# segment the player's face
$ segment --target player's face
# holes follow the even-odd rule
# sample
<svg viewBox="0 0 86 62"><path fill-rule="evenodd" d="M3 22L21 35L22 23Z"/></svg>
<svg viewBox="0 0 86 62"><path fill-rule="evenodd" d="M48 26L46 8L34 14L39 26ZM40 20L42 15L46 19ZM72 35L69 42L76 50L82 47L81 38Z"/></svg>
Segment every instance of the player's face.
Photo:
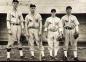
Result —
<svg viewBox="0 0 86 62"><path fill-rule="evenodd" d="M53 17L56 16L56 12L51 12L51 14Z"/></svg>
<svg viewBox="0 0 86 62"><path fill-rule="evenodd" d="M31 7L30 10L32 13L35 12L36 8L35 7Z"/></svg>
<svg viewBox="0 0 86 62"><path fill-rule="evenodd" d="M18 3L17 2L13 2L13 7L16 8L18 7Z"/></svg>
<svg viewBox="0 0 86 62"><path fill-rule="evenodd" d="M67 14L71 14L72 9L67 9L66 12Z"/></svg>

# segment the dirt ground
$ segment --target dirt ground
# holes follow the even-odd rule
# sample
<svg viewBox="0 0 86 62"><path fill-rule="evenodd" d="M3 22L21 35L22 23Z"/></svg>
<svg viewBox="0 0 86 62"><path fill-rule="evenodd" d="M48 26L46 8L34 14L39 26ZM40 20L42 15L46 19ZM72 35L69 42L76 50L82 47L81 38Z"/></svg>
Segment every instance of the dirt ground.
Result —
<svg viewBox="0 0 86 62"><path fill-rule="evenodd" d="M35 55L36 59L32 60L30 60L30 56L32 56L30 54L29 47L25 46L23 46L23 51L26 59L20 59L18 48L15 46L12 48L11 55L11 60L14 61L39 61L39 56L40 58L39 52L37 46L35 48ZM80 61L86 61L86 48L84 47L78 47L78 56ZM5 47L7 46L0 46L0 61L7 61L6 54L6 48ZM57 58L59 59L56 60L51 60L54 61L63 61L63 46L60 46L60 48L57 54ZM46 61L49 61L48 57L49 55L48 46L44 46L45 48L44 52L45 50ZM71 51L69 49L68 55L69 61L73 61L73 55Z"/></svg>

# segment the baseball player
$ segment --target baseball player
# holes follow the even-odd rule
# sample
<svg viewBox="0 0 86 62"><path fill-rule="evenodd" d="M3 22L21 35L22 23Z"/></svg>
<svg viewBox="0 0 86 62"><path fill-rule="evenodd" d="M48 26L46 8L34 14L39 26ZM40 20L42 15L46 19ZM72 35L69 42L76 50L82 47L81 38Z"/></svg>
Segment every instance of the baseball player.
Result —
<svg viewBox="0 0 86 62"><path fill-rule="evenodd" d="M26 37L28 41L29 44L30 42L30 49L31 55L31 59L34 59L35 58L34 53L34 49L35 51L34 46L34 41L35 41L39 49L41 49L41 53L42 57L44 56L43 47L41 48L39 48L41 42L39 38L41 36L42 32L42 18L40 14L36 12L36 5L32 4L30 4L30 10L29 14L25 17L25 23L26 33Z"/></svg>
<svg viewBox="0 0 86 62"><path fill-rule="evenodd" d="M18 8L19 1L17 0L13 0L12 3L13 6L12 11L11 10L8 14L7 12L7 24L8 34L8 38L7 51L7 59L11 60L10 59L10 54L11 48L9 47L13 45L15 41L17 41L19 46L20 57L23 58L24 56L23 55L22 46L21 48L20 38L22 31L23 28L24 30L23 21L23 17L21 13L19 12L17 8Z"/></svg>
<svg viewBox="0 0 86 62"><path fill-rule="evenodd" d="M57 55L57 53L59 49L59 42L58 38L62 35L62 23L60 19L60 17L59 19L56 15L56 9L51 9L51 16L46 19L45 25L45 29L44 30L47 36L47 39L49 47L48 49L50 54L50 59L55 59ZM54 57L53 58L53 53L54 53ZM53 51L54 51L54 52L53 52Z"/></svg>
<svg viewBox="0 0 86 62"><path fill-rule="evenodd" d="M79 27L79 23L76 17L77 16L75 16L71 14L72 8L71 6L67 6L66 9L66 15L63 16L61 20L62 20L63 25L64 29L63 32L64 30L64 34L63 34L65 38L64 47L64 57L65 55L64 60L68 60L67 56L67 52L69 44L70 42L73 52L74 56L74 60L78 60L77 53L77 40L78 36L76 35L79 35L79 29L78 25Z"/></svg>

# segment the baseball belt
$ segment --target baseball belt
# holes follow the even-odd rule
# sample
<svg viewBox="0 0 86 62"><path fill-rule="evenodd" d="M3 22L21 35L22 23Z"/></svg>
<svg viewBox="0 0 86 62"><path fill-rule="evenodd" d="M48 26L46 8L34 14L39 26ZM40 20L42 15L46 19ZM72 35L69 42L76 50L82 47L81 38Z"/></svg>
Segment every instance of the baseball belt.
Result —
<svg viewBox="0 0 86 62"><path fill-rule="evenodd" d="M72 30L74 28L70 27L65 27L65 29Z"/></svg>
<svg viewBox="0 0 86 62"><path fill-rule="evenodd" d="M22 24L16 23L10 23L13 25L20 25Z"/></svg>
<svg viewBox="0 0 86 62"><path fill-rule="evenodd" d="M29 30L30 28L33 29L40 29L37 27L28 27Z"/></svg>

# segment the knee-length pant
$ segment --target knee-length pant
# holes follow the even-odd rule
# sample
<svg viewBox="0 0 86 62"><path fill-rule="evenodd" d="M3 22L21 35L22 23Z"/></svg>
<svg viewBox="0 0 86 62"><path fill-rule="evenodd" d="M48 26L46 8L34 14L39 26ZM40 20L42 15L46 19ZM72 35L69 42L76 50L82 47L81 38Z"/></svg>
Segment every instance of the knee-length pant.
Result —
<svg viewBox="0 0 86 62"><path fill-rule="evenodd" d="M21 25L11 25L11 29L12 35L8 34L8 41L7 48L8 48L13 45L16 40L18 42L18 46L21 47L20 39L21 33Z"/></svg>
<svg viewBox="0 0 86 62"><path fill-rule="evenodd" d="M65 30L65 39L64 46L64 50L68 50L69 44L70 41L71 49L72 50L77 50L77 40L75 39L74 38L75 29L70 30L66 29Z"/></svg>
<svg viewBox="0 0 86 62"><path fill-rule="evenodd" d="M59 41L57 41L57 39L59 35L60 34L56 31L57 32L53 32L49 31L48 34L48 40L47 38L49 49L48 47L49 52L51 50L58 50L59 45Z"/></svg>
<svg viewBox="0 0 86 62"><path fill-rule="evenodd" d="M34 51L34 41L35 41L39 49L40 45L38 44L41 44L42 41L40 41L39 36L39 30L34 28L31 28L27 31L29 32L28 35L29 33L28 42L29 43L28 46L30 43L30 51ZM43 50L45 49L43 47L42 44L40 49Z"/></svg>

